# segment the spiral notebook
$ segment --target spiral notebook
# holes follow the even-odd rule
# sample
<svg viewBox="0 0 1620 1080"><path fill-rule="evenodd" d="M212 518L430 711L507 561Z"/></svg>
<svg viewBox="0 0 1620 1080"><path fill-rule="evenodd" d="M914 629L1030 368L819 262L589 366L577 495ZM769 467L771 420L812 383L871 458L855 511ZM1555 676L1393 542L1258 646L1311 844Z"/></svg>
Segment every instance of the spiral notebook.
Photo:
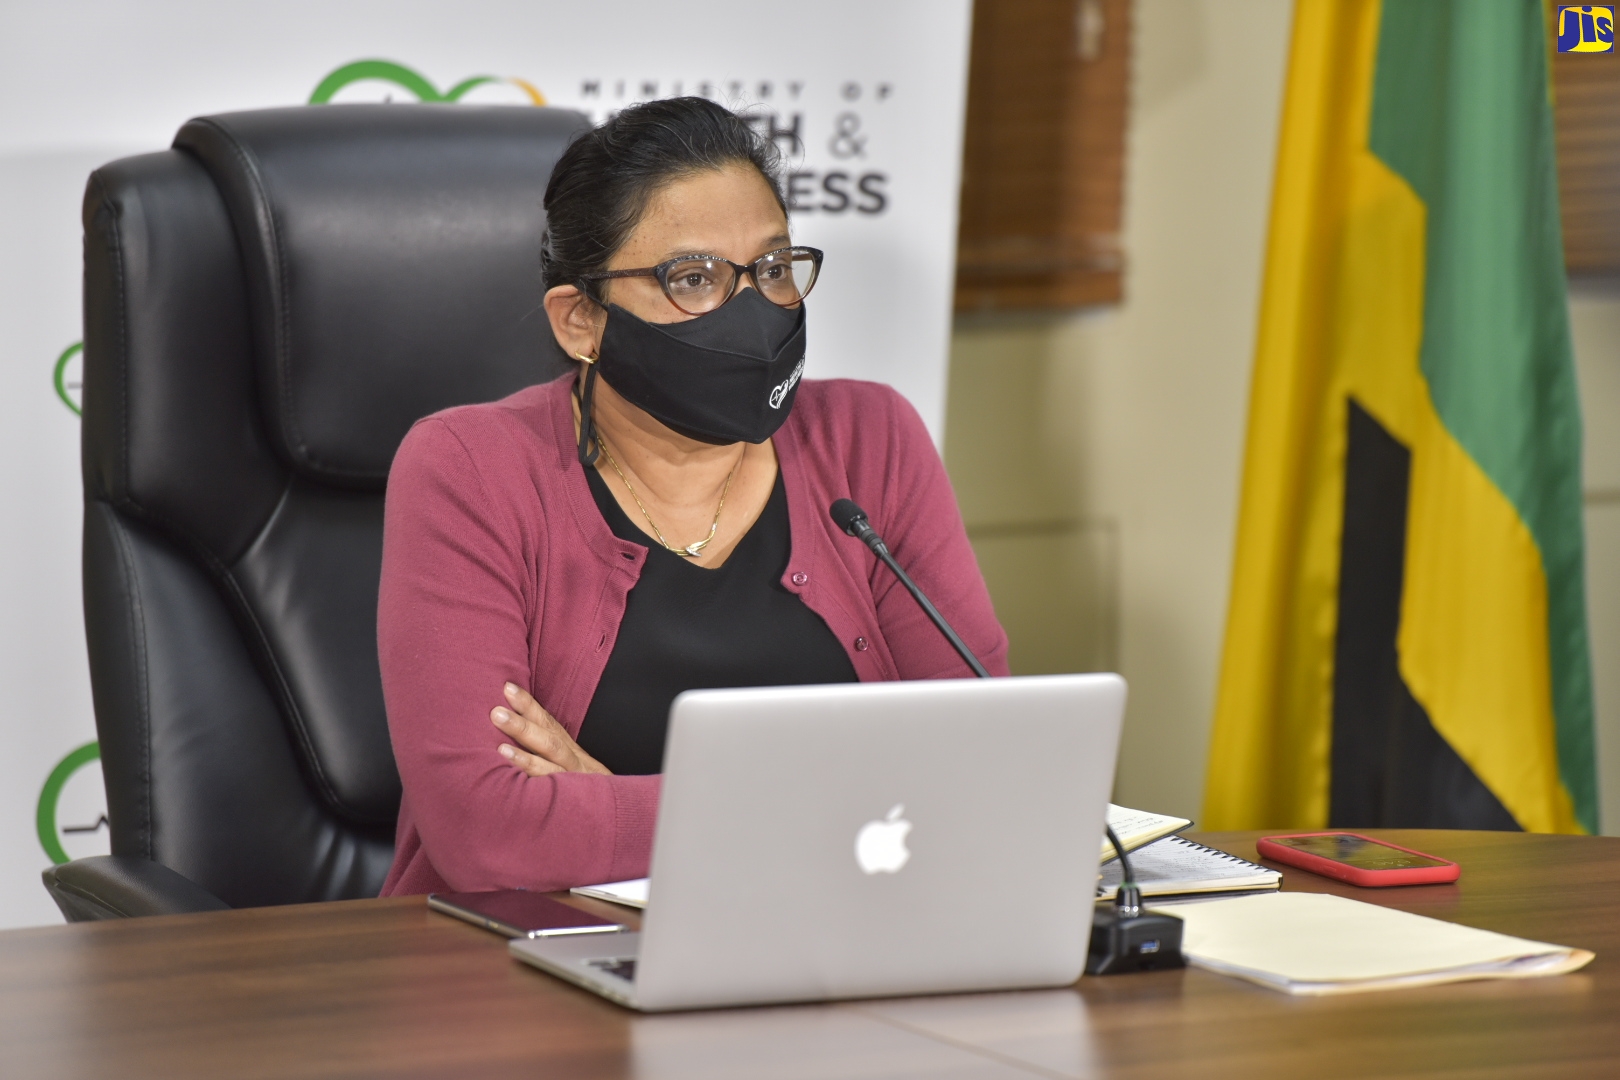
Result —
<svg viewBox="0 0 1620 1080"><path fill-rule="evenodd" d="M1132 870L1143 896L1159 898L1193 897L1207 894L1275 890L1281 886L1281 873L1222 851L1204 846L1179 836L1169 836L1146 845L1130 854ZM1098 898L1113 898L1123 877L1120 863L1116 860L1103 865L1097 892Z"/></svg>

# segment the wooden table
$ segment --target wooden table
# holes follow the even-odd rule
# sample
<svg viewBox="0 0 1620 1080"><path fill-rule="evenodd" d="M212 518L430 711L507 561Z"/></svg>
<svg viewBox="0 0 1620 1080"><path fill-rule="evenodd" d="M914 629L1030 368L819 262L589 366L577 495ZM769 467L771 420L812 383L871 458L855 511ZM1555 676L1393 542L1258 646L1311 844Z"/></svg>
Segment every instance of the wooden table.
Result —
<svg viewBox="0 0 1620 1080"><path fill-rule="evenodd" d="M496 936L428 911L421 899L366 900L0 932L0 1077L688 1077L706 1080L818 1077L1017 1078L1037 1077L1620 1077L1620 839L1387 830L1382 836L1459 861L1464 871L1457 885L1362 891L1285 868L1288 889L1336 892L1456 922L1594 950L1598 959L1574 975L1519 982L1482 982L1333 998L1295 998L1197 970L1089 979L1059 990L640 1017L518 964ZM1202 841L1254 859L1253 834L1205 834Z"/></svg>

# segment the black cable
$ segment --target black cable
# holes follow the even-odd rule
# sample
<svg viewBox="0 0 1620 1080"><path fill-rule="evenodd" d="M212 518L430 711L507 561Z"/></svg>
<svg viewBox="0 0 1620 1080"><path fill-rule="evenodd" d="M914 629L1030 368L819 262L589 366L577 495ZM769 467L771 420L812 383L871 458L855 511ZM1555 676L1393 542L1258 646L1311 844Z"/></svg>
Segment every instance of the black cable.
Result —
<svg viewBox="0 0 1620 1080"><path fill-rule="evenodd" d="M1109 824L1105 824L1105 832L1115 850L1121 863L1122 879L1115 898L1115 905L1124 917L1134 917L1140 913L1141 907L1140 889L1135 882L1125 847Z"/></svg>

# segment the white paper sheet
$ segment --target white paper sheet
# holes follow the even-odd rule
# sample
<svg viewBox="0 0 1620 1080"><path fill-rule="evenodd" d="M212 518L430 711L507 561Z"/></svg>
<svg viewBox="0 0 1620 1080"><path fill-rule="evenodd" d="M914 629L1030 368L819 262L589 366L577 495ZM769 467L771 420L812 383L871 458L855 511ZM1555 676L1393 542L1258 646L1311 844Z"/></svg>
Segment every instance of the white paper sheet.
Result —
<svg viewBox="0 0 1620 1080"><path fill-rule="evenodd" d="M617 882L574 888L570 890L573 894L607 901L640 909L646 909L649 892L649 879L641 878Z"/></svg>
<svg viewBox="0 0 1620 1080"><path fill-rule="evenodd" d="M1245 896L1177 907L1173 911L1184 923L1183 951L1190 963L1294 994L1330 994L1486 978L1520 978L1563 973L1581 968L1594 957L1589 951L1523 939L1437 920L1329 894L1288 892Z"/></svg>

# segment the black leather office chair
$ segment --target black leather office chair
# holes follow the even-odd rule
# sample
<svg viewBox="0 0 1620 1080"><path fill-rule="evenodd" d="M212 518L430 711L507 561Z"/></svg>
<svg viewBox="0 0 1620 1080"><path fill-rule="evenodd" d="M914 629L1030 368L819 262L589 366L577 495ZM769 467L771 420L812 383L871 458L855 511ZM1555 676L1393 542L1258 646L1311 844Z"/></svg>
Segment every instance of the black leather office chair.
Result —
<svg viewBox="0 0 1620 1080"><path fill-rule="evenodd" d="M541 199L553 164L584 117L561 109L435 105L300 106L191 120L168 151L114 161L91 175L85 203L84 600L92 683L114 853L46 870L45 884L69 920L373 896L391 861L400 787L386 726L374 638L385 482L395 449L414 419L449 406L498 398L564 370L540 304Z"/></svg>

